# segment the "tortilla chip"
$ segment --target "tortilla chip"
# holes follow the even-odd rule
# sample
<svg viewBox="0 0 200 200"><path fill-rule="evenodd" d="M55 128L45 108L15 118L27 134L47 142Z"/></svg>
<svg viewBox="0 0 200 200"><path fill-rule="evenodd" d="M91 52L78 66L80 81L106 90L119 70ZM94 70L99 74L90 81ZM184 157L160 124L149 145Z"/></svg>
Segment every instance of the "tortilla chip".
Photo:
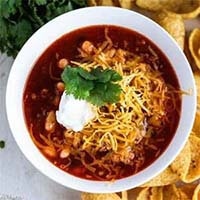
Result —
<svg viewBox="0 0 200 200"><path fill-rule="evenodd" d="M186 32L185 39L184 48L184 52L186 56L193 71L194 72L200 69L197 68L199 67L197 67L195 62L193 58L189 49L189 41L188 43L189 39L189 34L190 33Z"/></svg>
<svg viewBox="0 0 200 200"><path fill-rule="evenodd" d="M197 111L196 113L195 120L192 131L193 131L194 135L195 135L200 138L200 111Z"/></svg>
<svg viewBox="0 0 200 200"><path fill-rule="evenodd" d="M199 179L200 177L200 138L192 134L191 134L189 138L190 143L191 155L191 159L190 166L188 172L186 176L183 180L184 182L189 183L190 183Z"/></svg>
<svg viewBox="0 0 200 200"><path fill-rule="evenodd" d="M195 189L197 185L195 184L183 184L185 185L181 185L179 188L187 197L189 200L191 200Z"/></svg>
<svg viewBox="0 0 200 200"><path fill-rule="evenodd" d="M178 14L185 19L189 19L197 17L200 13L200 0L186 0L188 1L182 0L142 0L136 0L136 5L141 8L151 11L158 11L164 9Z"/></svg>
<svg viewBox="0 0 200 200"><path fill-rule="evenodd" d="M173 172L177 174L180 178L181 180L185 178L188 172L190 166L191 158L191 154L190 145L189 141L188 141L181 152L180 153L172 163L170 166Z"/></svg>
<svg viewBox="0 0 200 200"><path fill-rule="evenodd" d="M181 200L191 200L191 199L186 193L179 189L178 188L179 198Z"/></svg>
<svg viewBox="0 0 200 200"><path fill-rule="evenodd" d="M98 5L96 0L87 0L87 5L90 6L97 6Z"/></svg>
<svg viewBox="0 0 200 200"><path fill-rule="evenodd" d="M128 199L131 200L135 200L141 191L142 190L145 188L138 187L136 188L135 188L128 190Z"/></svg>
<svg viewBox="0 0 200 200"><path fill-rule="evenodd" d="M147 187L145 188L134 188L128 191L128 196L129 198L127 199L132 200L138 199L145 200L160 200L158 199L162 200L162 187Z"/></svg>
<svg viewBox="0 0 200 200"><path fill-rule="evenodd" d="M155 14L154 20L164 28L176 41L182 49L184 48L185 30L184 22L181 16L171 12L165 11L167 10L162 10L162 11Z"/></svg>
<svg viewBox="0 0 200 200"><path fill-rule="evenodd" d="M138 7L152 11L157 11L162 9L173 10L179 8L179 6L185 1L183 0L145 0L147 1L141 0L136 0L136 4Z"/></svg>
<svg viewBox="0 0 200 200"><path fill-rule="evenodd" d="M176 12L176 13L181 15L183 18L184 19L189 19L196 18L200 13L200 0L188 0L184 2L179 8Z"/></svg>
<svg viewBox="0 0 200 200"><path fill-rule="evenodd" d="M175 185L173 183L172 185L166 186L163 188L163 200L170 200L168 199L172 200L176 200L179 199L179 194Z"/></svg>
<svg viewBox="0 0 200 200"><path fill-rule="evenodd" d="M136 199L137 200L162 200L163 198L162 191L162 187L152 187L148 188L149 187L142 189L138 195Z"/></svg>
<svg viewBox="0 0 200 200"><path fill-rule="evenodd" d="M87 0L87 5L90 6L119 6L119 4L118 0Z"/></svg>
<svg viewBox="0 0 200 200"><path fill-rule="evenodd" d="M197 70L194 74L195 81L197 90L197 107L199 110L200 112L200 72L198 71Z"/></svg>
<svg viewBox="0 0 200 200"><path fill-rule="evenodd" d="M200 198L200 184L195 188L194 193L192 197L192 200L199 200Z"/></svg>
<svg viewBox="0 0 200 200"><path fill-rule="evenodd" d="M175 183L180 180L179 176L175 173L172 171L171 167L166 168L162 173L161 173L157 176L146 183L140 186L143 187L148 187L163 186Z"/></svg>
<svg viewBox="0 0 200 200"><path fill-rule="evenodd" d="M142 189L138 195L136 199L137 200L147 200L150 194L149 188L147 188L149 187Z"/></svg>
<svg viewBox="0 0 200 200"><path fill-rule="evenodd" d="M99 5L104 6L115 6L115 2L112 0L101 0Z"/></svg>
<svg viewBox="0 0 200 200"><path fill-rule="evenodd" d="M120 7L128 9L132 9L134 6L134 1L136 0L119 0Z"/></svg>
<svg viewBox="0 0 200 200"><path fill-rule="evenodd" d="M102 193L96 194L98 193L87 193L83 192L82 194L81 192L81 200L121 200L121 198L115 193L108 193L106 194Z"/></svg>
<svg viewBox="0 0 200 200"><path fill-rule="evenodd" d="M151 188L150 189L150 194L149 199L152 200L162 200L163 198L163 188L161 187L153 187Z"/></svg>
<svg viewBox="0 0 200 200"><path fill-rule="evenodd" d="M125 189L125 191L122 191L121 194L121 200L128 200L128 193Z"/></svg>
<svg viewBox="0 0 200 200"><path fill-rule="evenodd" d="M189 49L194 60L198 68L200 69L200 41L199 43L200 39L200 30L199 28L195 28L191 33L189 37Z"/></svg>
<svg viewBox="0 0 200 200"><path fill-rule="evenodd" d="M163 187L163 200L189 200L186 194L178 188L173 184L168 186Z"/></svg>

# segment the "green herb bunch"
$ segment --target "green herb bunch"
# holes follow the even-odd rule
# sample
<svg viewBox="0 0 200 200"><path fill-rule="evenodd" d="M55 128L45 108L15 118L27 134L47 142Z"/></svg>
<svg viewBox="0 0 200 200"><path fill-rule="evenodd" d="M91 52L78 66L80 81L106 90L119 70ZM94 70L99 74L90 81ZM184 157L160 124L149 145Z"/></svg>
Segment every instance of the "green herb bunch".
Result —
<svg viewBox="0 0 200 200"><path fill-rule="evenodd" d="M30 36L39 28L47 22L57 16L63 13L79 8L86 6L86 0L0 0L0 51L7 54L7 55L15 57L23 45ZM69 21L65 23L70 23Z"/></svg>
<svg viewBox="0 0 200 200"><path fill-rule="evenodd" d="M117 82L123 79L122 78L115 70L109 69L102 70L100 67L92 69L90 72L80 67L72 67L68 65L64 70L61 76L62 79L65 84L66 93L68 94L72 94L76 99L83 99L93 104L93 105L102 106L108 103L116 103L119 101L120 97L121 89L120 85Z"/></svg>

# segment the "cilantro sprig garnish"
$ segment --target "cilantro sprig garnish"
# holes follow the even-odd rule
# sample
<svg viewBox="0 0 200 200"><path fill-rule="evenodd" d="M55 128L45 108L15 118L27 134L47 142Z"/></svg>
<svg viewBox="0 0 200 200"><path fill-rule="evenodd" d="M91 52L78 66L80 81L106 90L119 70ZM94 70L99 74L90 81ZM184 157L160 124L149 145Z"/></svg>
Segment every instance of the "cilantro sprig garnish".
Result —
<svg viewBox="0 0 200 200"><path fill-rule="evenodd" d="M61 76L62 79L65 84L65 89L67 94L71 94L77 99L82 99L87 101L93 104L98 106L102 106L106 104L107 103L114 103L118 102L120 97L121 89L120 85L116 82L121 80L123 78L114 70L110 69L106 69L104 70L100 67L92 69L90 72L80 67L72 67L68 65L64 70Z"/></svg>
<svg viewBox="0 0 200 200"><path fill-rule="evenodd" d="M26 41L34 32L47 22L52 19L59 15L75 9L87 6L87 0L0 0L0 50L3 54L5 52L9 56L16 56L18 52Z"/></svg>

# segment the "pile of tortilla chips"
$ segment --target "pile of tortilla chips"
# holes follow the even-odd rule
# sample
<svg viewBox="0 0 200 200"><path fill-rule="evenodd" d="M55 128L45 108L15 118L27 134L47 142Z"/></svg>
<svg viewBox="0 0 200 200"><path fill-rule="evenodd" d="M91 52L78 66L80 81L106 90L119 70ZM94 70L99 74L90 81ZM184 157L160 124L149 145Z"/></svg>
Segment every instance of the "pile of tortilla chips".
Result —
<svg viewBox="0 0 200 200"><path fill-rule="evenodd" d="M190 33L186 33L184 22L185 19L191 19L199 16L199 22L200 20L200 0L88 0L89 5L94 6L104 5L105 6L117 6L137 11L150 17L158 23L170 33L184 51L192 67L196 83L197 91L197 110L195 120L191 134L184 148L174 161L161 174L137 188L128 191L124 191L120 194L113 193L111 194L99 194L81 193L81 200L200 200L200 28L196 28Z"/></svg>
<svg viewBox="0 0 200 200"><path fill-rule="evenodd" d="M115 6L129 9L134 10L141 13L146 15L154 20L169 32L174 38L178 43L182 49L184 49L185 31L184 20L192 19L198 17L200 14L200 0L88 0L88 5L93 6ZM192 56L195 61L197 66L200 68L200 43L194 42L200 39L200 29L196 29L191 35L190 40L190 49Z"/></svg>
<svg viewBox="0 0 200 200"><path fill-rule="evenodd" d="M131 9L134 7L134 1L136 0L87 0L88 5L91 6L115 6L124 8Z"/></svg>
<svg viewBox="0 0 200 200"><path fill-rule="evenodd" d="M176 184L172 184L170 185L158 187L153 187L137 188L127 191L124 192L120 194L113 193L105 194L100 194L82 193L81 196L81 200L199 200L200 198L200 184L189 184L180 186L174 185Z"/></svg>
<svg viewBox="0 0 200 200"><path fill-rule="evenodd" d="M137 6L150 11L159 11L165 9L172 12L176 13L182 16L184 20L185 19L189 19L197 17L200 13L200 9L199 4L200 6L200 1L198 0L150 0L146 1L142 0L136 0L136 4Z"/></svg>

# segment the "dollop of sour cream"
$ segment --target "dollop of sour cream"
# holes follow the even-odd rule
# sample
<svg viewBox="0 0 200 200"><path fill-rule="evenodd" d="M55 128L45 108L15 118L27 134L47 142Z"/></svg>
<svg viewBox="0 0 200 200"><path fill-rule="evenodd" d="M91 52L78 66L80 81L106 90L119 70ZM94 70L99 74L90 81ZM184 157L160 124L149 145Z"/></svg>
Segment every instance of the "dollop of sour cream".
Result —
<svg viewBox="0 0 200 200"><path fill-rule="evenodd" d="M77 131L81 131L87 123L95 117L95 113L93 108L91 104L84 100L81 100L75 99L73 95L66 95L66 93L64 91L62 95L60 101L59 108L56 112L56 116L57 122L64 126L65 128L70 129L77 132Z"/></svg>

